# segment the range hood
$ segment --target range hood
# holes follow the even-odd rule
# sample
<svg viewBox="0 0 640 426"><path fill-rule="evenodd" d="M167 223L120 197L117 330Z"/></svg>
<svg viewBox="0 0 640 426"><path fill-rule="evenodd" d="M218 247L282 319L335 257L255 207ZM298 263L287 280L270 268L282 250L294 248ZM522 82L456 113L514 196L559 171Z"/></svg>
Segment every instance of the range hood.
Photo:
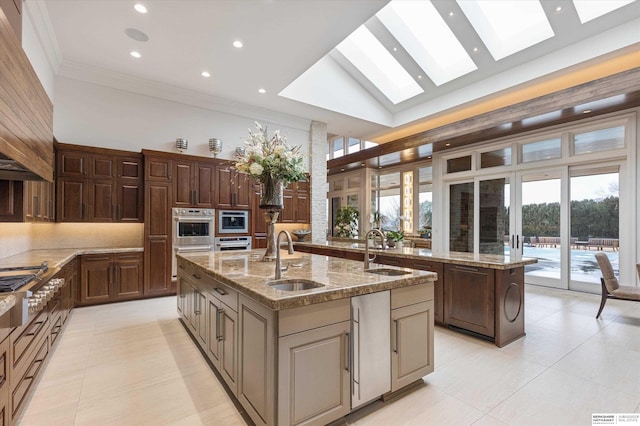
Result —
<svg viewBox="0 0 640 426"><path fill-rule="evenodd" d="M44 180L43 178L25 167L18 162L9 158L6 156L0 153L0 180L17 180L21 181L32 180L40 181Z"/></svg>

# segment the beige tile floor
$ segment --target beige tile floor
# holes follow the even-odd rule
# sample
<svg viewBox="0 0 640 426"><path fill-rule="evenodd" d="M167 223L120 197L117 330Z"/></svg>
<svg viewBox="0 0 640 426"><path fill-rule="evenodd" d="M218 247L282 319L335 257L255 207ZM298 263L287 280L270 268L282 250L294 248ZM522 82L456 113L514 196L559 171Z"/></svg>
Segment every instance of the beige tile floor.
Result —
<svg viewBox="0 0 640 426"><path fill-rule="evenodd" d="M425 377L423 385L404 397L383 403L378 401L350 415L341 423L351 425L590 425L593 412L640 412L640 303L609 300L600 320L595 319L600 296L529 286L526 291L526 337L500 349L489 342L436 326L435 345L436 371ZM246 424L244 419L178 321L173 297L76 309L49 360L41 380L21 420L20 425L212 425L221 426Z"/></svg>

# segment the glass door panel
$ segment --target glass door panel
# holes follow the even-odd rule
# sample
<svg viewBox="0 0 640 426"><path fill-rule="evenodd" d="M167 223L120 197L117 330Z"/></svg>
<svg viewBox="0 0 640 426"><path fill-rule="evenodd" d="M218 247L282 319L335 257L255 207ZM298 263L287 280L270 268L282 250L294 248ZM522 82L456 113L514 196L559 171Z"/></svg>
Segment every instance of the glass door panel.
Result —
<svg viewBox="0 0 640 426"><path fill-rule="evenodd" d="M451 184L449 187L449 250L461 252L474 252L474 182L465 182L467 183Z"/></svg>
<svg viewBox="0 0 640 426"><path fill-rule="evenodd" d="M595 260L594 254L599 251L604 253L609 257L615 274L619 274L619 177L618 166L586 170L570 170L570 219L571 227L570 288L583 291L600 292L600 271Z"/></svg>
<svg viewBox="0 0 640 426"><path fill-rule="evenodd" d="M510 189L509 178L502 178L479 181L479 253L484 254L509 255L510 247L510 237L513 233L510 232ZM519 237L515 236L514 237L514 247L520 247ZM518 238L517 243L515 239Z"/></svg>
<svg viewBox="0 0 640 426"><path fill-rule="evenodd" d="M525 283L567 288L561 285L561 269L563 252L560 245L561 225L561 212L560 208L561 194L561 183L560 172L550 173L522 175L520 179L521 183L520 198L520 233L523 242L522 253L523 257L533 257L538 258L538 263L525 266Z"/></svg>

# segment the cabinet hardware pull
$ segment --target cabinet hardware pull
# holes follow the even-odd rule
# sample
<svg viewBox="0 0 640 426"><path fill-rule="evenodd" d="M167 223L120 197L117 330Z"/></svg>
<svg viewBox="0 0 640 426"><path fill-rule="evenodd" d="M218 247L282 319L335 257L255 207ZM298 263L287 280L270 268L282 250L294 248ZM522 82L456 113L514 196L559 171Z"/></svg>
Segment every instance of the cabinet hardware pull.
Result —
<svg viewBox="0 0 640 426"><path fill-rule="evenodd" d="M455 266L454 269L464 271L477 272L480 270L477 268L461 266Z"/></svg>
<svg viewBox="0 0 640 426"><path fill-rule="evenodd" d="M220 335L218 339L218 341L223 341L225 340L224 331L224 318L225 318L224 314L224 310L225 309L221 308L219 310L220 317L219 315L218 323L220 324Z"/></svg>
<svg viewBox="0 0 640 426"><path fill-rule="evenodd" d="M178 268L182 269L186 269L185 268L183 264L178 264Z"/></svg>
<svg viewBox="0 0 640 426"><path fill-rule="evenodd" d="M192 276L197 279L200 280L201 278L201 276L195 273L193 273Z"/></svg>
<svg viewBox="0 0 640 426"><path fill-rule="evenodd" d="M194 315L199 315L200 313L200 301L198 295L198 291L194 291L196 290L194 288L193 297L193 303L195 308L196 306L196 309L194 309Z"/></svg>
<svg viewBox="0 0 640 426"><path fill-rule="evenodd" d="M216 287L214 289L218 294L223 295L227 295L228 293L224 290L220 288Z"/></svg>
<svg viewBox="0 0 640 426"><path fill-rule="evenodd" d="M216 341L220 341L221 340L220 323L220 314L222 311L222 309L217 307L216 308Z"/></svg>
<svg viewBox="0 0 640 426"><path fill-rule="evenodd" d="M398 353L398 320L393 319L394 325L394 346L393 351L394 353Z"/></svg>
<svg viewBox="0 0 640 426"><path fill-rule="evenodd" d="M351 353L350 346L350 333L345 333L345 369L348 373L350 370L350 351Z"/></svg>

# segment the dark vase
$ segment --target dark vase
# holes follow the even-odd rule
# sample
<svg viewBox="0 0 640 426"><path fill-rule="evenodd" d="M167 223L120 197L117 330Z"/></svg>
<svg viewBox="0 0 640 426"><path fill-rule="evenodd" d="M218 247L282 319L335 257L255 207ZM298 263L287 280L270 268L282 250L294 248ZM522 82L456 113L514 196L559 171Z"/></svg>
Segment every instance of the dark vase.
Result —
<svg viewBox="0 0 640 426"><path fill-rule="evenodd" d="M283 209L283 190L284 186L282 180L276 179L269 176L262 181L261 182L261 188L260 209Z"/></svg>

